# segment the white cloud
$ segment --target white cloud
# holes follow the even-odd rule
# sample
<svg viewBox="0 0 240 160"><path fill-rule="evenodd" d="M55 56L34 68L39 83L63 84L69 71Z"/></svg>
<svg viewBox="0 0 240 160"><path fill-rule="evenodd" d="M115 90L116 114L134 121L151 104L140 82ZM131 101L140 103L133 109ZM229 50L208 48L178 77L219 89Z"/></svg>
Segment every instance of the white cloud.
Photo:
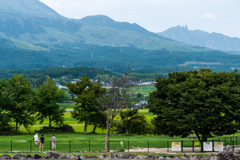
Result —
<svg viewBox="0 0 240 160"><path fill-rule="evenodd" d="M202 16L202 18L207 19L217 19L217 17L211 13L204 13Z"/></svg>

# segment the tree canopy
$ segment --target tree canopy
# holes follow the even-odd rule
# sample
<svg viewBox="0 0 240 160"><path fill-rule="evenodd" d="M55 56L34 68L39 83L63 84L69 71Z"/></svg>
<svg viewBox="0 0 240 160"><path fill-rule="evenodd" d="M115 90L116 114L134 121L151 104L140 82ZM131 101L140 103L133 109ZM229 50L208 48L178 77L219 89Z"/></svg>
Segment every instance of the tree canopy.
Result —
<svg viewBox="0 0 240 160"><path fill-rule="evenodd" d="M96 84L92 83L89 77L85 77L82 77L80 81L76 82L75 84L71 84L70 82L66 85L69 89L69 93L73 95L73 101L75 101L76 105L73 112L71 112L73 118L77 119L80 122L78 123L85 122L85 128L84 133L87 133L87 125L90 124L98 125L103 120L99 121L96 119L102 119L102 114L98 112L98 111L92 102L96 99L96 95L100 96L104 94L105 94L106 90L105 88L101 88L101 84L100 83Z"/></svg>
<svg viewBox="0 0 240 160"><path fill-rule="evenodd" d="M48 117L49 119L49 127L51 127L51 123L54 122L58 125L63 124L64 118L65 108L60 108L60 106L56 103L61 102L62 102L62 100L65 96L65 94L63 90L58 89L58 87L54 85L54 83L50 77L47 77L49 78L45 81L43 83L38 89L37 96L38 94L38 105L37 109L38 113L37 116L40 121L40 123L43 123L44 119L44 118Z"/></svg>
<svg viewBox="0 0 240 160"><path fill-rule="evenodd" d="M231 73L227 72L213 72L209 69L202 69L199 71L177 72L169 73L169 78L159 77L156 82L155 87L158 89L150 94L148 107L150 112L158 116L155 118L156 122L157 128L161 134L165 134L171 136L175 136L179 135L186 136L189 134L196 134L199 140L202 144L207 140L209 136L214 135L232 134L240 129L240 74L235 71Z"/></svg>
<svg viewBox="0 0 240 160"><path fill-rule="evenodd" d="M16 130L18 130L18 124L22 125L22 124L27 128L31 125L33 125L35 121L34 117L32 116L35 112L35 106L33 106L33 101L35 93L31 86L29 81L21 75L15 75L9 79L6 86L5 87L5 96L7 97L6 104L6 109L8 112L9 117L11 117L12 121L16 123Z"/></svg>

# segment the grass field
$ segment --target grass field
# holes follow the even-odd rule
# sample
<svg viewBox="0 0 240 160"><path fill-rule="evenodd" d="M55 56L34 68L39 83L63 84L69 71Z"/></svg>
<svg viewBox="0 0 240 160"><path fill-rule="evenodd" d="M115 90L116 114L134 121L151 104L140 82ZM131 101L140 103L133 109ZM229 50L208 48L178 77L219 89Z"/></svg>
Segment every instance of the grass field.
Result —
<svg viewBox="0 0 240 160"><path fill-rule="evenodd" d="M196 143L198 139L191 139L176 137L160 136L156 136L122 135L110 135L110 150L118 151L123 150L133 149L140 148L150 148L149 150L151 153L151 148L166 148L171 146L171 142L182 142L183 147L187 147L191 148L194 140ZM56 151L61 152L103 152L104 150L105 138L105 134L86 134L88 135L80 134L55 134L57 141L56 145L57 147ZM32 139L33 138L33 134L29 135L9 136L0 136L0 152L6 153L11 151L14 152L38 152L38 146L35 146ZM236 139L232 138L227 138L225 142L224 137L214 137L209 139L209 141L214 140L224 142L224 144L229 143L231 144L230 140L238 142L234 144L240 145L240 138ZM45 147L43 151L44 152L51 149L51 134L45 134ZM120 141L123 141L123 146L120 145Z"/></svg>
<svg viewBox="0 0 240 160"><path fill-rule="evenodd" d="M145 95L149 95L149 92L155 91L157 89L153 86L135 86L134 91L136 93L140 93Z"/></svg>
<svg viewBox="0 0 240 160"><path fill-rule="evenodd" d="M58 103L61 109L62 108L73 109L74 107L74 102L70 103Z"/></svg>
<svg viewBox="0 0 240 160"><path fill-rule="evenodd" d="M88 134L82 134L84 130L83 124L78 124L76 120L72 118L70 112L66 112L64 116L65 124L71 125L77 133L63 133L65 134L58 133L54 133L57 138L57 150L55 151L62 152L104 152L104 147L105 135L106 131L99 128L95 129L97 134L90 134L94 126L88 125ZM131 149L142 148L166 148L171 146L171 142L179 142L183 141L183 147L192 147L193 141L199 141L196 139L190 139L178 137L160 136L136 135L120 135L114 134L110 136L110 149L116 151ZM43 124L36 123L30 130L30 132L23 128L22 127L21 131L29 133L29 135L4 136L0 136L0 152L7 153L11 151L16 152L38 152L38 146L35 146L32 139L35 132L43 126L48 126L48 119L45 120ZM226 136L208 138L211 140L215 139L217 141L224 142L224 146L227 143L231 143L235 140L235 144L240 144L240 138L231 138L224 139L225 137L229 137L230 135ZM45 151L50 150L51 148L51 134L44 134L45 140ZM145 115L149 122L154 116L153 114L148 112L148 109L140 109L139 112ZM123 146L120 145L120 141L123 141ZM238 132L235 136L240 135Z"/></svg>
<svg viewBox="0 0 240 160"><path fill-rule="evenodd" d="M71 111L70 113L69 111L65 113L64 118L64 124L71 125L75 131L75 132L79 132L83 133L84 131L84 124L78 124L78 121L77 121L71 117ZM49 122L50 121L46 118L42 124L38 124L40 123L38 122L29 129L31 130L27 131L24 127L21 127L20 131L28 133L33 133L40 129L44 126L48 126ZM139 113L140 113L145 115L148 122L150 122L150 120L154 118L154 116L153 114L148 112L148 109L139 109ZM103 130L99 128L97 128L96 131L96 133L102 133L100 134L106 133L106 130ZM92 132L93 128L93 125L88 125L88 129L87 130L88 132ZM73 109L71 108L66 108L69 109ZM54 123L53 124L54 126Z"/></svg>

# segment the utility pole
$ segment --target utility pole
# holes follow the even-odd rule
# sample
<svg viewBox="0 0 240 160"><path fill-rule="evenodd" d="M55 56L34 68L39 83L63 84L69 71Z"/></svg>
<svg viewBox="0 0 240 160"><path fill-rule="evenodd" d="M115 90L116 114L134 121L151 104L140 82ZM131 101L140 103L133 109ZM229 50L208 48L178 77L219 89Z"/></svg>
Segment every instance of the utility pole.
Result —
<svg viewBox="0 0 240 160"><path fill-rule="evenodd" d="M48 48L47 52L49 53L49 46L48 44Z"/></svg>

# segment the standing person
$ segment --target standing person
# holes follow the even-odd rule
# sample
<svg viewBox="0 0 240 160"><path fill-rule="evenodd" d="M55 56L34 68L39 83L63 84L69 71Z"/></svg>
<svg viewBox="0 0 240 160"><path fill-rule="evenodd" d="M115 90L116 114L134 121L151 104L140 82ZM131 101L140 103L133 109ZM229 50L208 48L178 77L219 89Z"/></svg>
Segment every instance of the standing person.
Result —
<svg viewBox="0 0 240 160"><path fill-rule="evenodd" d="M44 138L42 134L42 137L40 139L39 152L41 148L42 145L42 149L43 151L44 143Z"/></svg>
<svg viewBox="0 0 240 160"><path fill-rule="evenodd" d="M225 150L229 151L230 147L228 142L225 147Z"/></svg>
<svg viewBox="0 0 240 160"><path fill-rule="evenodd" d="M53 133L52 140L52 149L56 149L56 138Z"/></svg>
<svg viewBox="0 0 240 160"><path fill-rule="evenodd" d="M75 160L81 160L80 156L79 154Z"/></svg>
<svg viewBox="0 0 240 160"><path fill-rule="evenodd" d="M34 136L33 141L34 139L35 145L37 145L37 142L39 138L38 139L38 134L37 132Z"/></svg>

